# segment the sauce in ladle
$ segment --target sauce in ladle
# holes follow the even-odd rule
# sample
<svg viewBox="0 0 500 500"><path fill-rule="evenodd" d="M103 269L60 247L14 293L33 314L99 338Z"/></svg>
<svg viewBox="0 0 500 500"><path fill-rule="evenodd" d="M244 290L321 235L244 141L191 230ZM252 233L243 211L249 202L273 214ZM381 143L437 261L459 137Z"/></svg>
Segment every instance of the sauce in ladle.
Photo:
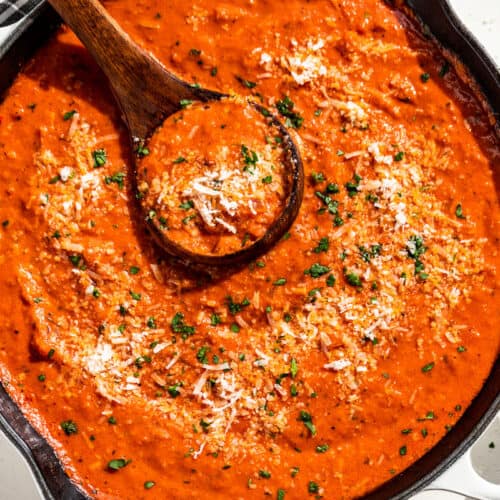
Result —
<svg viewBox="0 0 500 500"><path fill-rule="evenodd" d="M187 108L167 118L161 128L157 130L143 151L143 159L138 162L138 191L146 218L155 221L158 230L183 247L204 255L224 255L234 253L262 238L283 210L291 182L281 131L259 110L242 99L224 99L208 103L184 103Z"/></svg>
<svg viewBox="0 0 500 500"><path fill-rule="evenodd" d="M126 123L142 167L134 169L143 178L137 178L138 196L145 211L144 219L164 251L186 263L207 266L224 266L238 264L254 259L268 250L285 234L297 215L303 196L303 168L299 153L289 134L280 122L257 104L227 100L225 95L193 86L178 79L132 40L116 23L97 0L50 0L51 4L85 45L108 78ZM197 106L185 114L185 107L195 101L212 104ZM151 137L153 156L146 155L146 140ZM260 113L262 125L248 115ZM262 141L268 136L275 149ZM242 169L240 181L232 173ZM179 207L190 213L180 216ZM278 181L286 171L286 182ZM185 149L182 157L174 150ZM198 144L194 149L191 143L194 138ZM235 164L236 169L227 166L228 162ZM272 137L280 137L280 142L273 141ZM171 118L163 126L163 121L174 114ZM276 169L275 182L272 168Z"/></svg>

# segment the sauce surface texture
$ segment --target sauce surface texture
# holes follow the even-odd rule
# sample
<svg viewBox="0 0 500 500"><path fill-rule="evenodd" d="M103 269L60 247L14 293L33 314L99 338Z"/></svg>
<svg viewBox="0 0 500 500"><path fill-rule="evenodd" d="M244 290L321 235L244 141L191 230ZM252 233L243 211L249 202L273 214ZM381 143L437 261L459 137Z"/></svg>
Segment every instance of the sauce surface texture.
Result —
<svg viewBox="0 0 500 500"><path fill-rule="evenodd" d="M499 208L493 172L499 168L499 142L480 101L458 71L405 14L380 1L197 1L122 0L104 3L127 32L183 79L226 93L255 96L290 128L301 150L307 177L303 206L291 230L275 248L252 265L206 282L174 265L159 252L140 222L129 173L134 161L126 132L102 74L71 32L63 27L23 70L0 104L0 277L0 374L2 383L35 426L56 449L69 475L93 498L147 498L352 498L370 491L417 460L454 425L482 385L498 354L500 329L496 270L498 266Z"/></svg>

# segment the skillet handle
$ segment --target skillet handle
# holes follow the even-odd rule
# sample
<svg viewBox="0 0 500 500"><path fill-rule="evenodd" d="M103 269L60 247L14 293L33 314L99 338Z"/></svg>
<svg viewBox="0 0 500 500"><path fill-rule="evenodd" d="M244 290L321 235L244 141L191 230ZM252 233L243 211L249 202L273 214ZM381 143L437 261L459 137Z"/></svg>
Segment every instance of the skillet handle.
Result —
<svg viewBox="0 0 500 500"><path fill-rule="evenodd" d="M490 456L489 461L497 465L495 467L496 476L500 479L498 476L500 462L495 457L500 451L494 450L495 456L492 455L487 449L488 443L493 442L500 448L500 444L498 440L500 425L500 412L477 442L467 449L465 453L448 469L430 484L425 490L438 490L458 493L473 499L488 500L496 500L500 499L500 484L496 484L488 481L479 475L473 465L472 452L473 448L480 447L479 450L483 450L486 448Z"/></svg>
<svg viewBox="0 0 500 500"><path fill-rule="evenodd" d="M44 1L42 0L7 0L0 2L0 28L4 28L13 25L28 15Z"/></svg>

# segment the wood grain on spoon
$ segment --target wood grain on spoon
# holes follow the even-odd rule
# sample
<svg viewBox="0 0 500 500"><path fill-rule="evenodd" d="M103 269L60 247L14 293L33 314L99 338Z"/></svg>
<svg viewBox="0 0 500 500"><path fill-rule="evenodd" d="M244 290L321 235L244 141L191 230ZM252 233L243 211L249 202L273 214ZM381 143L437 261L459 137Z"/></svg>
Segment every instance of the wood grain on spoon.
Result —
<svg viewBox="0 0 500 500"><path fill-rule="evenodd" d="M220 99L224 94L194 87L177 78L152 56L133 41L130 37L107 12L97 0L50 0L50 3L80 39L107 77L116 99L122 111L132 137L142 139L147 138L162 122L165 117L181 109L179 102L184 99L189 99L205 101L211 99Z"/></svg>
<svg viewBox="0 0 500 500"><path fill-rule="evenodd" d="M51 4L80 39L107 77L130 133L134 150L150 138L167 117L180 110L182 102L219 100L228 96L221 93L197 87L181 80L171 73L149 53L136 44L120 27L97 0L49 0ZM204 266L221 266L240 264L256 258L266 252L277 243L290 227L297 215L302 201L304 183L302 162L298 151L288 131L275 117L269 115L259 104L248 103L267 117L282 138L289 170L283 209L261 238L242 249L223 255L204 255L183 246L172 240L162 224L154 217L148 216L155 208L141 202L144 221L163 250L187 264L200 264ZM137 167L133 175L137 178ZM137 188L136 178L134 184Z"/></svg>

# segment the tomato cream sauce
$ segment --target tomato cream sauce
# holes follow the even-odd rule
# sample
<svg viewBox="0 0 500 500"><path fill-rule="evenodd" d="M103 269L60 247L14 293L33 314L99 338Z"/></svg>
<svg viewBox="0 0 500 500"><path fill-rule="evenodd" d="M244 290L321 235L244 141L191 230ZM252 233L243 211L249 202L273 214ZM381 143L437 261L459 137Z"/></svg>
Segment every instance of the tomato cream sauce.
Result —
<svg viewBox="0 0 500 500"><path fill-rule="evenodd" d="M301 211L289 232L271 251L243 269L230 269L209 281L178 266L163 255L144 228L131 179L134 158L126 131L103 75L72 33L63 26L24 68L0 104L0 277L0 371L2 384L39 432L51 443L74 482L92 498L349 498L362 495L401 472L429 450L455 424L480 389L497 356L499 345L498 255L499 211L494 175L499 166L499 142L485 108L460 68L419 31L409 16L379 0L251 1L119 1L104 4L128 33L182 79L225 93L254 97L279 116L294 135L302 156L307 179Z"/></svg>

